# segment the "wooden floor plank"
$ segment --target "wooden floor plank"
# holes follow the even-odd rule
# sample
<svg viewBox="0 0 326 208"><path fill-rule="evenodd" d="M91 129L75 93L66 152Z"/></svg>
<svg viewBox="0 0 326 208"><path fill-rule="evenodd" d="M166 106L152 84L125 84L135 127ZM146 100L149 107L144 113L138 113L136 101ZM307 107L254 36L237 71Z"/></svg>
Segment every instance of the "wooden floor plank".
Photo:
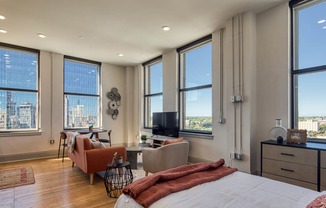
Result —
<svg viewBox="0 0 326 208"><path fill-rule="evenodd" d="M77 167L71 167L71 162L69 158L65 158L65 161L62 163L61 159L55 159L45 159L28 161L11 163L6 163L0 164L0 169L11 168L25 166L32 166L34 173L35 183L33 184L0 190L0 208L40 207L70 207L113 207L116 202L116 198L111 198L107 196L104 184L102 178L95 174L94 181L94 185L89 185L89 176L82 171Z"/></svg>

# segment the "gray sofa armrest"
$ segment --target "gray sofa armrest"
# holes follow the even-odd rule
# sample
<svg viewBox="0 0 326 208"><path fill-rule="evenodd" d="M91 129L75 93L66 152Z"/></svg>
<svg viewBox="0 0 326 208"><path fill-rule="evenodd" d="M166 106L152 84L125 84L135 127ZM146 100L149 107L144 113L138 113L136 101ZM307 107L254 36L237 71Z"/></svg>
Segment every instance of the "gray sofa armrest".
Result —
<svg viewBox="0 0 326 208"><path fill-rule="evenodd" d="M181 142L179 143L170 144L157 148L143 148L142 154L143 164L143 168L145 172L155 173L161 171L187 164L188 162L189 147L189 143L187 142Z"/></svg>

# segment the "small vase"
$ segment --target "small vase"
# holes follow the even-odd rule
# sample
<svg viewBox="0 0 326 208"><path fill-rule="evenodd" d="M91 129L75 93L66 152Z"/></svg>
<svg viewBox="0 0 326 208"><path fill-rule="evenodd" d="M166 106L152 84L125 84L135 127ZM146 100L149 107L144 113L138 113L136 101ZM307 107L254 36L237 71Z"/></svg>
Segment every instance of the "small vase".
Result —
<svg viewBox="0 0 326 208"><path fill-rule="evenodd" d="M118 164L122 164L123 163L123 159L121 158L118 159Z"/></svg>

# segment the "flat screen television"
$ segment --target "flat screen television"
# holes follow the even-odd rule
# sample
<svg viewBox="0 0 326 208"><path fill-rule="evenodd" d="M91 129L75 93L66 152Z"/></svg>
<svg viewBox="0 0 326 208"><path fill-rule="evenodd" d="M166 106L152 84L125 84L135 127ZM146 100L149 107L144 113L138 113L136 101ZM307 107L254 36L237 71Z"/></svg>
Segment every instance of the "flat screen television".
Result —
<svg viewBox="0 0 326 208"><path fill-rule="evenodd" d="M173 137L178 137L179 135L179 120L178 113L176 112L154 112L153 115L153 122L152 133L153 135L157 135Z"/></svg>

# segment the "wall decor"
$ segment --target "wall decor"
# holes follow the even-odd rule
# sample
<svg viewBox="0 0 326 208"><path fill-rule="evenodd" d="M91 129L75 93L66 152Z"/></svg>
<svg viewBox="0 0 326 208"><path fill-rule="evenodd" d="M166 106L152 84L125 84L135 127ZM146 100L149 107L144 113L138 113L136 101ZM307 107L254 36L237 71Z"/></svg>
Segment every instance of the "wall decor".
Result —
<svg viewBox="0 0 326 208"><path fill-rule="evenodd" d="M121 96L118 92L118 89L114 87L107 93L107 98L110 100L108 104L108 108L107 112L110 116L111 114L112 119L116 120L119 113L118 107L121 105Z"/></svg>

